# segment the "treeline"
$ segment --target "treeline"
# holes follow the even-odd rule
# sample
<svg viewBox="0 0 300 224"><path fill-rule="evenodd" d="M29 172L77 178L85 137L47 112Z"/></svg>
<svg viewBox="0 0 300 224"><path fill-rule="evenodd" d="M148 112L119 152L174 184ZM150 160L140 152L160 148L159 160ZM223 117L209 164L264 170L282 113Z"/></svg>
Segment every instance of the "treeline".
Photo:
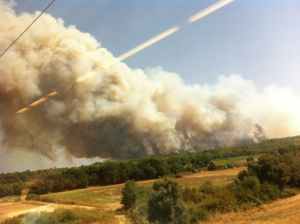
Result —
<svg viewBox="0 0 300 224"><path fill-rule="evenodd" d="M0 187L0 197L3 197L11 195L21 195L22 191L24 187L24 183L22 182L20 182L18 183L1 184Z"/></svg>
<svg viewBox="0 0 300 224"><path fill-rule="evenodd" d="M222 213L247 209L267 203L281 197L290 196L299 191L293 188L300 188L300 148L291 150L283 149L276 152L261 156L258 161L248 161L247 170L241 172L233 182L223 185L206 182L201 184L197 187L187 187L183 188L177 184L175 180L169 179L163 179L156 181L151 189L144 187L139 187L132 181L127 182L122 192L122 203L127 214L131 218L133 223L161 223L168 224L199 223L199 221L207 219L211 215L215 213Z"/></svg>
<svg viewBox="0 0 300 224"><path fill-rule="evenodd" d="M235 156L246 155L250 156L259 153L257 149L254 150L248 147L243 147L239 148L231 148L206 151L195 153L180 153L157 156L152 156L144 158L121 161L108 161L86 166L82 166L78 168L56 169L50 171L45 175L30 186L30 193L35 194L43 194L51 192L56 192L86 187L96 185L106 185L122 183L128 180L142 180L153 179L165 176L173 176L179 173L186 172L196 172L202 169L214 170L220 168L213 163L212 160L220 158L226 158ZM284 148L281 145L279 152L293 152L299 147L294 145ZM273 153L267 153L266 156L274 156L278 154L273 151ZM257 176L262 180L265 176ZM259 161L259 162L265 158L264 155ZM257 169L253 165L252 170ZM248 164L256 164L251 160L252 162ZM222 166L221 168L227 168Z"/></svg>
<svg viewBox="0 0 300 224"><path fill-rule="evenodd" d="M123 161L108 161L87 166L82 166L78 168L72 168L57 170L53 170L41 178L31 185L29 193L36 194L43 194L51 192L57 192L65 190L70 190L95 185L107 185L121 183L125 182L130 179L135 180L141 180L152 179L168 175L175 175L181 172L192 171L196 171L207 166L210 160L207 156L199 153L182 153L180 154L173 154L161 157L151 157L131 160Z"/></svg>
<svg viewBox="0 0 300 224"><path fill-rule="evenodd" d="M296 148L300 145L300 136L288 138L267 140L260 143L233 147L221 148L199 152L192 152L190 153L184 152L165 155L151 156L137 159L118 161L109 161L96 163L88 166L83 166L76 168L57 168L45 170L19 172L4 174L0 174L0 197L18 194L16 190L17 186L21 188L25 187L30 188L30 193L37 194L42 194L50 192L56 192L86 187L96 185L105 185L125 182L129 179L136 180L143 180L156 178L168 175L175 175L181 172L195 172L201 169L220 169L225 167L219 167L212 163L212 160L224 158L228 158L238 156L250 156L287 149L292 150Z"/></svg>
<svg viewBox="0 0 300 224"><path fill-rule="evenodd" d="M14 195L21 195L22 191L25 187L26 186L25 182L27 182L32 176L32 172L28 171L24 171L26 172L19 172L4 174L0 174L0 198L2 197Z"/></svg>
<svg viewBox="0 0 300 224"><path fill-rule="evenodd" d="M28 170L27 171L21 172L17 172L4 174L0 174L0 184L8 184L12 183L25 182L31 179L33 173L35 173Z"/></svg>

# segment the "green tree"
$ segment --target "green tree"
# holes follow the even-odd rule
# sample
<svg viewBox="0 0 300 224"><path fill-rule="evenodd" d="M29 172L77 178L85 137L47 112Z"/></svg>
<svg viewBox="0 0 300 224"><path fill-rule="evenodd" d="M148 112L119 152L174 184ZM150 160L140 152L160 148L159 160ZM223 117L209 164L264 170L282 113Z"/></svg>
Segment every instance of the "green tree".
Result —
<svg viewBox="0 0 300 224"><path fill-rule="evenodd" d="M127 181L123 189L122 190L122 197L121 202L123 205L125 209L129 209L133 207L135 205L138 195L138 188L135 182L135 181L130 180L128 181Z"/></svg>
<svg viewBox="0 0 300 224"><path fill-rule="evenodd" d="M295 151L287 152L281 149L281 153L277 152L272 154L268 154L263 156L259 158L258 162L248 164L248 173L252 173L252 174L256 175L261 182L268 181L266 182L277 184L281 190L287 185L293 186L293 181L295 181L296 177L293 173L299 173L299 168L297 169L295 165L299 163L300 154L299 151ZM296 158L297 162L293 162Z"/></svg>
<svg viewBox="0 0 300 224"><path fill-rule="evenodd" d="M190 222L188 214L182 198L182 193L180 188L176 182L168 178L164 178L164 179L156 181L153 185L153 191L148 202L148 218L150 222L166 224L185 224Z"/></svg>

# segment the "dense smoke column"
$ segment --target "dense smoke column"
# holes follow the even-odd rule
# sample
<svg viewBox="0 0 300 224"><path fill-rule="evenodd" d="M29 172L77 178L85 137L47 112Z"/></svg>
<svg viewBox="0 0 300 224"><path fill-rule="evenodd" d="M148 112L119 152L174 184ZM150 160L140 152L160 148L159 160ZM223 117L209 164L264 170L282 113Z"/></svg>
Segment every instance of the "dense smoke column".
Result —
<svg viewBox="0 0 300 224"><path fill-rule="evenodd" d="M53 159L57 148L63 148L72 155L76 157L128 158L151 154L157 154L178 151L196 151L223 145L230 145L259 140L264 138L263 129L268 137L274 137L296 133L299 128L299 98L291 91L274 87L258 91L252 82L243 79L237 75L226 77L221 76L214 85L186 85L177 74L167 72L160 68L154 68L146 70L134 69L119 61L89 34L80 32L74 27L65 27L62 20L45 14L14 47L10 49L0 61L0 139L3 146L10 151L17 149L34 151ZM30 14L16 15L12 8L0 1L0 21L7 21L0 24L0 48L6 47L35 16ZM56 97L50 98L47 102L24 114L15 114L17 110L56 89L60 94ZM276 129L273 125L274 121L279 119L283 121ZM287 97L294 103L284 106ZM83 76L88 77L80 82L74 81ZM263 103L268 103L268 107L262 107ZM257 123L263 127L258 128Z"/></svg>

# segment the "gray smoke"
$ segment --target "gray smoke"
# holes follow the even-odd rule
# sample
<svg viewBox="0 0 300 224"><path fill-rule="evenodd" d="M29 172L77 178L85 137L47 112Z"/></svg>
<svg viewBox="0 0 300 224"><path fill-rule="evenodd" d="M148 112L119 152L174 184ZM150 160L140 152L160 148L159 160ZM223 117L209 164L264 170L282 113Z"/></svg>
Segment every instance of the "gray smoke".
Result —
<svg viewBox="0 0 300 224"><path fill-rule="evenodd" d="M54 160L57 148L64 148L71 156L81 157L124 158L178 151L195 151L223 145L232 145L245 141L258 141L265 138L264 132L269 138L299 133L300 123L299 115L300 109L299 97L290 89L271 86L259 91L250 80L244 80L240 75L220 76L215 85L186 85L178 75L165 71L161 68L153 68L145 70L131 68L117 59L89 34L81 32L72 26L66 27L61 19L57 19L45 13L38 21L0 60L0 138L3 147L9 151L18 149L40 153ZM0 48L3 49L10 44L37 15L24 13L17 16L11 6L0 0ZM46 95L56 89L60 94L45 103L25 113L17 115L16 111L42 96ZM87 75L89 76L80 82L74 80Z"/></svg>

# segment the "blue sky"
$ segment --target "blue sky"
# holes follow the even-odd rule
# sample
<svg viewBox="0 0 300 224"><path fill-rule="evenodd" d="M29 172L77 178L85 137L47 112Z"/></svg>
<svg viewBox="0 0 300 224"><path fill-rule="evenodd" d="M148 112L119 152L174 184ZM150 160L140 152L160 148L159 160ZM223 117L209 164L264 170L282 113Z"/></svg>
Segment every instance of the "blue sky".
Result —
<svg viewBox="0 0 300 224"><path fill-rule="evenodd" d="M143 68L161 66L165 69L179 74L188 83L213 83L219 75L240 74L244 77L252 80L260 87L272 84L280 86L290 86L297 90L300 83L300 0L237 0L224 8L187 27L170 37L150 47L128 59L126 63L135 68ZM82 31L91 33L102 45L117 56L141 43L155 35L174 25L181 24L190 16L202 9L216 2L211 0L97 0L57 0L51 7L48 12L56 17L61 17L67 25L74 25ZM16 12L31 12L43 9L48 1L44 0L17 0Z"/></svg>

